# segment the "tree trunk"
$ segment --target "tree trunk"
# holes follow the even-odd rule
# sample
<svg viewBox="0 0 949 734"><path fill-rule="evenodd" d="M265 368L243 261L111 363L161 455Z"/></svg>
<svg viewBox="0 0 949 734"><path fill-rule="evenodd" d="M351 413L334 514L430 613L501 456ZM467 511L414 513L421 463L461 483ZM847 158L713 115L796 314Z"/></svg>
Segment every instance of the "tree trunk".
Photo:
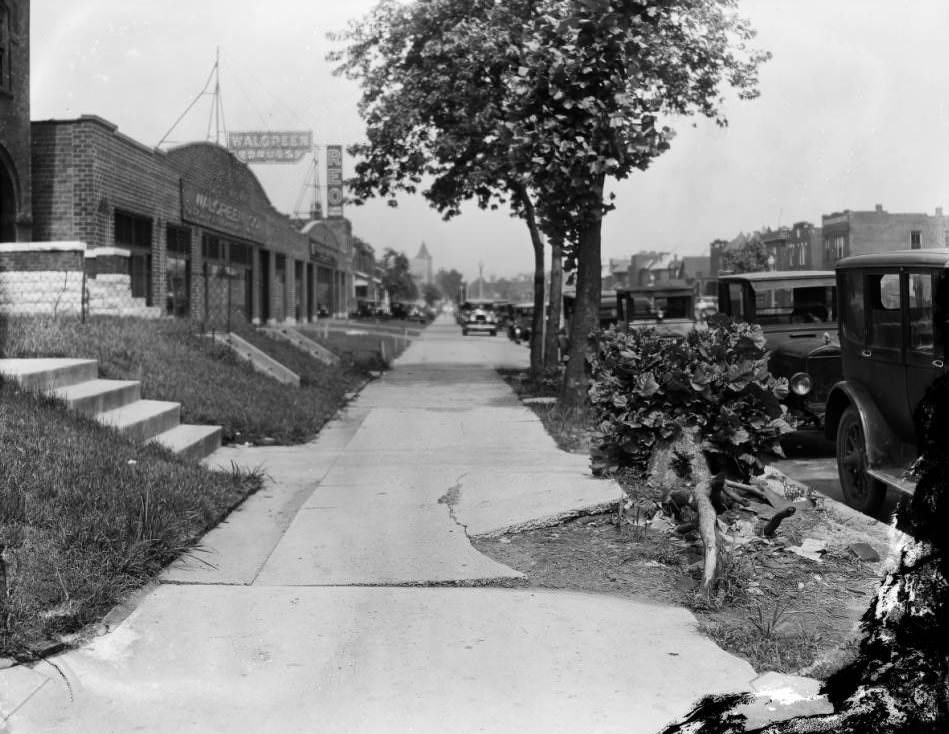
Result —
<svg viewBox="0 0 949 734"><path fill-rule="evenodd" d="M562 279L563 275L562 260L563 251L562 237L551 238L550 290L549 294L547 320L547 330L545 338L545 365L549 368L555 367L559 361L559 334L562 309Z"/></svg>
<svg viewBox="0 0 949 734"><path fill-rule="evenodd" d="M537 222L535 208L525 187L520 185L517 191L522 203L534 253L534 311L532 319L530 346L530 377L532 381L537 381L541 376L543 369L543 343L545 279L544 262L544 243L539 230Z"/></svg>
<svg viewBox="0 0 949 734"><path fill-rule="evenodd" d="M584 410L588 404L587 395L589 376L587 357L595 350L595 345L591 340L591 334L599 328L599 316L601 301L601 236L602 216L592 214L580 224L577 246L577 280L575 306L569 329L569 350L562 391L562 403L567 409ZM600 176L591 193L601 203L604 179Z"/></svg>

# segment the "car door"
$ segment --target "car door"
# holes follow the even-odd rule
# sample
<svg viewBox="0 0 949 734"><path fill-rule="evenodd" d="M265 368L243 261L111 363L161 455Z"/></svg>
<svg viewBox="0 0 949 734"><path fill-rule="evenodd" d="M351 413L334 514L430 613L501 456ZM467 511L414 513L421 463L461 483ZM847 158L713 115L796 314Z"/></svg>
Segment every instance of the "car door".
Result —
<svg viewBox="0 0 949 734"><path fill-rule="evenodd" d="M912 414L934 379L946 371L945 362L944 326L948 304L936 304L934 294L940 294L944 300L949 282L944 271L927 269L908 269L906 276L906 315L907 321L906 382L908 410ZM937 313L942 322L937 329Z"/></svg>
<svg viewBox="0 0 949 734"><path fill-rule="evenodd" d="M864 362L865 385L869 388L879 409L896 434L903 440L914 433L911 415L907 400L907 386L904 354L903 303L906 295L899 269L894 269L866 271L864 278L867 334L865 347L860 353L858 359Z"/></svg>

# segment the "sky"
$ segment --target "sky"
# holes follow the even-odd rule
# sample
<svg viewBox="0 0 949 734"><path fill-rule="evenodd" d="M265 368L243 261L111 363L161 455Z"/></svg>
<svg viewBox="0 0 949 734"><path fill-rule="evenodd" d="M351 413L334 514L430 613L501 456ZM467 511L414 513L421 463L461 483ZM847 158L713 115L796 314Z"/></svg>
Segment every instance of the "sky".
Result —
<svg viewBox="0 0 949 734"><path fill-rule="evenodd" d="M949 207L949 117L946 106L949 95L949 1L924 0L741 0L739 8L759 32L755 45L774 54L760 72L761 97L751 101L729 100L724 108L730 124L723 129L700 117L668 121L678 132L671 149L644 171L610 185L617 208L604 219L603 258L625 258L642 249L707 256L709 242L761 228L809 221L819 225L821 215L846 209L933 213L937 206ZM218 53L223 120L227 130L311 130L317 145L356 143L364 138L357 83L335 76L325 54L337 45L326 37L369 11L376 0L189 0L33 0L31 16L31 118L65 120L92 113L115 123L123 133L149 146L215 139L211 95L201 95ZM525 224L501 212L481 212L473 205L447 223L419 197L401 197L395 209L380 201L345 208L355 233L380 252L389 247L413 257L425 241L436 270L455 268L471 281L482 267L485 277L507 277L531 271L534 262ZM296 164L252 164L276 209L288 213L309 208L312 159ZM352 173L352 161L345 159L344 176Z"/></svg>

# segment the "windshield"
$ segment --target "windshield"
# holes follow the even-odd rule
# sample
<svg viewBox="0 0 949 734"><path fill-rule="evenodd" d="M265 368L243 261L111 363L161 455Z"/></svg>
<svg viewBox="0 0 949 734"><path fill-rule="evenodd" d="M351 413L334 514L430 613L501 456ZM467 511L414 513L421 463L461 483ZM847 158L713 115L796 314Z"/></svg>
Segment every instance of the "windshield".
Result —
<svg viewBox="0 0 949 734"><path fill-rule="evenodd" d="M777 284L761 284L755 287L755 320L761 324L805 323L828 324L836 322L835 286L819 285L806 285L790 286Z"/></svg>

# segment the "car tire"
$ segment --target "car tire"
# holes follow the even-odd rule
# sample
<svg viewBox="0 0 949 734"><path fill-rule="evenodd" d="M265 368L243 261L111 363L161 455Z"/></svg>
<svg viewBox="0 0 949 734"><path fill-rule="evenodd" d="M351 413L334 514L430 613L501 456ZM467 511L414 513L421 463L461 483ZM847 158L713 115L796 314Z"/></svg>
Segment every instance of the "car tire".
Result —
<svg viewBox="0 0 949 734"><path fill-rule="evenodd" d="M462 334L463 336L467 336L468 334L468 330L465 328L462 329Z"/></svg>
<svg viewBox="0 0 949 734"><path fill-rule="evenodd" d="M493 337L497 335L497 331L496 330L492 330L491 332L490 330L490 335Z"/></svg>
<svg viewBox="0 0 949 734"><path fill-rule="evenodd" d="M868 465L864 432L858 411L851 405L844 412L838 425L836 437L836 455L839 479L844 500L848 506L866 514L872 515L878 511L886 495L886 485L867 474Z"/></svg>

